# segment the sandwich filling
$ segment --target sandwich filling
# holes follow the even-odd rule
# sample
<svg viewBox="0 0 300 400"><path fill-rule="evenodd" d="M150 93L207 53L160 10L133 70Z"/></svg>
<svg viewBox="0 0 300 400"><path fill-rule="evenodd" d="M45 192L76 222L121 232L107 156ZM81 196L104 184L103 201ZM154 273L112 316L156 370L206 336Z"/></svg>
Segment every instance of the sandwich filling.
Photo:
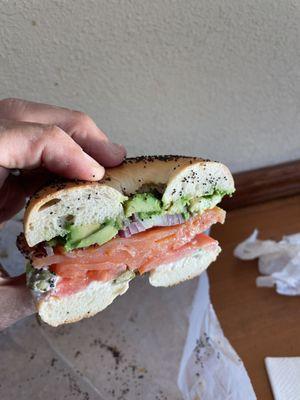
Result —
<svg viewBox="0 0 300 400"><path fill-rule="evenodd" d="M197 214L202 214L205 210L210 209L220 202L225 193L216 192L210 195L199 198L194 198L182 197L175 202L169 205L165 205L161 198L160 193L156 190L146 193L137 193L129 198L124 196L123 211L117 218L104 221L102 224L76 225L69 220L65 222L66 235L62 237L58 237L51 240L47 243L50 247L60 244L64 246L65 251L70 251L74 249L83 248L96 244L102 245L112 239L117 235L124 237L129 237L133 234L136 234L156 226L167 226L180 224Z"/></svg>
<svg viewBox="0 0 300 400"><path fill-rule="evenodd" d="M160 265L170 263L191 255L201 250L211 250L217 246L218 242L203 233L213 224L218 222L223 223L225 218L225 212L216 206L225 194L217 191L208 195L197 198L183 197L169 205L164 204L162 193L155 188L145 193L136 193L128 198L124 196L123 211L117 218L105 221L101 224L95 224L76 226L70 219L65 223L66 235L41 243L33 248L28 248L24 250L24 246L19 246L30 261L27 268L27 275L28 285L38 293L49 293L59 296L65 296L83 289L92 281L129 281L137 274L143 274L153 270Z"/></svg>

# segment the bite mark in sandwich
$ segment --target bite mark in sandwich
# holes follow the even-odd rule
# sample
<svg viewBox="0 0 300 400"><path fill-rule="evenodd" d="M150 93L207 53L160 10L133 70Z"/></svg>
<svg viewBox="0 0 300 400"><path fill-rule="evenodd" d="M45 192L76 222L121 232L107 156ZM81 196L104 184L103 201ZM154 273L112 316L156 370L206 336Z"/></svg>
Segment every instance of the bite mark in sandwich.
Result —
<svg viewBox="0 0 300 400"><path fill-rule="evenodd" d="M71 322L93 315L108 306L114 299L128 289L130 280L137 275L149 273L149 282L155 286L170 286L199 275L217 256L220 251L219 243L204 233L212 224L225 221L225 211L217 207L223 196L234 192L233 178L227 167L220 163L193 157L173 156L128 158L122 165L106 171L104 179L98 183L70 182L46 187L30 200L24 218L24 235L19 236L18 247L28 257L27 280L36 297L39 314L44 321L54 326L64 323Z"/></svg>

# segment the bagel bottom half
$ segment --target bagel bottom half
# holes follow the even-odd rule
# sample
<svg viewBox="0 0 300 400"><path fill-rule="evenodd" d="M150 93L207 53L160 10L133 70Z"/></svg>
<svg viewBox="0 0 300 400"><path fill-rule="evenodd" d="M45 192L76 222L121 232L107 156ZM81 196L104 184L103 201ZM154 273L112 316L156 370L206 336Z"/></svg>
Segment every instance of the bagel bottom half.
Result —
<svg viewBox="0 0 300 400"><path fill-rule="evenodd" d="M111 304L116 297L125 293L129 287L129 282L119 282L113 281L103 282L93 281L84 289L73 294L62 297L57 297L55 293L44 298L37 300L37 304L38 312L42 320L52 326L75 322L85 318L90 317L105 309L109 305ZM216 245L206 249L200 249L192 255L171 263L161 265L151 272L149 278L150 284L157 287L164 286L162 287L172 286L201 274L217 257L221 249Z"/></svg>

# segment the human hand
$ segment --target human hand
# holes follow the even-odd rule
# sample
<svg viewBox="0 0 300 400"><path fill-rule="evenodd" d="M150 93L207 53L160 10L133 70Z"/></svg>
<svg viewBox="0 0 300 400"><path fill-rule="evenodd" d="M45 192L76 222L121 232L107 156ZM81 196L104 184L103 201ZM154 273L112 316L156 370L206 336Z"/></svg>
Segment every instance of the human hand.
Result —
<svg viewBox="0 0 300 400"><path fill-rule="evenodd" d="M49 174L57 174L67 178L93 181L101 179L104 174L104 167L110 167L120 164L124 158L126 153L123 146L110 142L106 135L97 127L93 120L84 113L63 108L16 99L5 99L0 102L0 222L7 220L15 214L24 206L26 197L32 194L49 178ZM21 170L19 176L12 175L10 171L16 169Z"/></svg>
<svg viewBox="0 0 300 400"><path fill-rule="evenodd" d="M91 118L84 113L48 105L29 102L17 99L5 99L0 102L0 223L10 218L24 206L26 197L34 193L53 174L57 174L67 178L93 181L101 179L104 173L104 167L110 167L120 164L126 155L124 147L110 142L107 137L96 125ZM21 318L34 313L35 308L29 291L25 285L25 275L15 278L9 278L0 265L0 330L7 327ZM15 169L20 170L20 174L16 176L9 173Z"/></svg>

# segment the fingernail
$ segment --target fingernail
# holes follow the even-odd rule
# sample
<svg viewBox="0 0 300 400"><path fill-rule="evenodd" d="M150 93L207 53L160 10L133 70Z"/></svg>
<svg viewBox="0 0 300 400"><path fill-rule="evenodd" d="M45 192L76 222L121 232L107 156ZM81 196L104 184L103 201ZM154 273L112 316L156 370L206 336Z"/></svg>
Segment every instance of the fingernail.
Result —
<svg viewBox="0 0 300 400"><path fill-rule="evenodd" d="M85 152L85 156L90 166L91 170L91 180L100 180L104 175L105 171L103 167L100 164L87 154Z"/></svg>
<svg viewBox="0 0 300 400"><path fill-rule="evenodd" d="M105 169L101 166L99 165L97 168L93 168L92 173L91 181L92 180L98 180L102 179L105 173Z"/></svg>
<svg viewBox="0 0 300 400"><path fill-rule="evenodd" d="M126 155L126 151L124 146L120 144L111 142L107 142L106 145L108 147L108 151L114 155L120 157L124 158Z"/></svg>

